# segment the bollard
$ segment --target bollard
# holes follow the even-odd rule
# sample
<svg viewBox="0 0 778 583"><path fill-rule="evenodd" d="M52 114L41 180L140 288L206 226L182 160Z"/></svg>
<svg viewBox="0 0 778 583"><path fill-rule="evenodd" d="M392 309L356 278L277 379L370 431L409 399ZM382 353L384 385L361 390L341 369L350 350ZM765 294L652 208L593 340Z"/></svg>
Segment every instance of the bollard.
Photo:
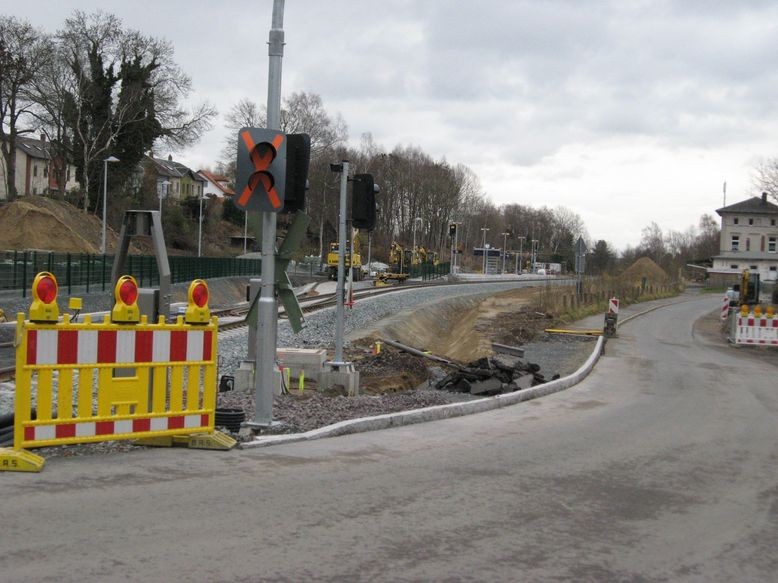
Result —
<svg viewBox="0 0 778 583"><path fill-rule="evenodd" d="M298 389L299 387L299 392L302 393L304 392L304 381L305 377L304 368L300 373L299 378L299 382Z"/></svg>

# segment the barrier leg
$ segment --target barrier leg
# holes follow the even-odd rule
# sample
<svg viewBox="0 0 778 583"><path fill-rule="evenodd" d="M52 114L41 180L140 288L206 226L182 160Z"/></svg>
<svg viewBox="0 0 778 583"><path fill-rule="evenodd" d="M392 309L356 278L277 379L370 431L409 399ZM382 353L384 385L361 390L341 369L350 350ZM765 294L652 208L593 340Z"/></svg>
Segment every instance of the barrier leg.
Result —
<svg viewBox="0 0 778 583"><path fill-rule="evenodd" d="M40 472L43 468L45 462L44 458L26 450L9 448L0 448L0 471L35 472Z"/></svg>

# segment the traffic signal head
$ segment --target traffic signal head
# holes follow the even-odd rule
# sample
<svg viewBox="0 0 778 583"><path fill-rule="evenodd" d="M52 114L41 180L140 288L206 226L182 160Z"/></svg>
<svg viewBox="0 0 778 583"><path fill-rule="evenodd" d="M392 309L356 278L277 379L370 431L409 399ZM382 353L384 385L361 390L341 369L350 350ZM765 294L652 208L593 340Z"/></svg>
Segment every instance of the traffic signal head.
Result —
<svg viewBox="0 0 778 583"><path fill-rule="evenodd" d="M114 289L114 293L115 303L111 313L111 321L115 323L138 323L140 320L140 313L137 305L138 291L137 281L131 275L124 275L119 278Z"/></svg>
<svg viewBox="0 0 778 583"><path fill-rule="evenodd" d="M352 180L352 223L354 228L358 228L365 229L369 231L375 227L376 217L376 206L375 195L377 187L371 174L356 174Z"/></svg>
<svg viewBox="0 0 778 583"><path fill-rule="evenodd" d="M456 233L456 224L454 223L450 223L449 228L449 235L452 239L455 237Z"/></svg>
<svg viewBox="0 0 778 583"><path fill-rule="evenodd" d="M287 140L285 134L279 131L260 128L252 128L244 127L239 131L236 164L235 203L238 208L245 211L280 212L284 205L286 176Z"/></svg>
<svg viewBox="0 0 778 583"><path fill-rule="evenodd" d="M205 281L201 279L194 279L191 283L188 289L188 305L185 314L185 322L188 324L207 324L210 320L210 312L208 304L209 296L209 292L208 287Z"/></svg>
<svg viewBox="0 0 778 583"><path fill-rule="evenodd" d="M40 272L36 276L33 282L32 287L33 300L29 312L29 319L33 322L58 322L59 310L56 300L58 292L58 285L55 276L48 272Z"/></svg>
<svg viewBox="0 0 778 583"><path fill-rule="evenodd" d="M285 192L284 206L281 212L286 213L293 213L299 210L304 210L306 191L308 187L308 175L310 160L311 141L309 134L290 134L286 136L287 142Z"/></svg>

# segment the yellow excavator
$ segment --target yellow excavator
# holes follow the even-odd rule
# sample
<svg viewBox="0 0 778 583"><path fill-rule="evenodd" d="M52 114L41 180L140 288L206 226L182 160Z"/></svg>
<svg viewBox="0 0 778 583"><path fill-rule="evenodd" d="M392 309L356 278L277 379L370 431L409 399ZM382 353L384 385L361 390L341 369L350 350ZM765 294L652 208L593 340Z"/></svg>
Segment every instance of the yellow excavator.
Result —
<svg viewBox="0 0 778 583"><path fill-rule="evenodd" d="M348 276L348 270L352 268L352 276L354 281L361 281L363 277L360 249L359 229L352 229L352 240L346 243L344 262L346 276ZM339 242L332 242L329 247L329 251L327 256L328 276L330 280L337 280L339 257ZM351 241L355 244L352 249Z"/></svg>

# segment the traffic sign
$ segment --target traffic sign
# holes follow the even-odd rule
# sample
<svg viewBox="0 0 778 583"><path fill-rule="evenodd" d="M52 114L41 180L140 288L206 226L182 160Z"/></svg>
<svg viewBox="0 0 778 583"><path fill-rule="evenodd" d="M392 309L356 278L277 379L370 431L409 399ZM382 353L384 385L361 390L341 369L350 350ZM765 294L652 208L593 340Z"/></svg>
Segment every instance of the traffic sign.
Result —
<svg viewBox="0 0 778 583"><path fill-rule="evenodd" d="M576 273L584 273L585 269L585 255L587 251L587 247L582 237L579 236L576 246L575 269Z"/></svg>

